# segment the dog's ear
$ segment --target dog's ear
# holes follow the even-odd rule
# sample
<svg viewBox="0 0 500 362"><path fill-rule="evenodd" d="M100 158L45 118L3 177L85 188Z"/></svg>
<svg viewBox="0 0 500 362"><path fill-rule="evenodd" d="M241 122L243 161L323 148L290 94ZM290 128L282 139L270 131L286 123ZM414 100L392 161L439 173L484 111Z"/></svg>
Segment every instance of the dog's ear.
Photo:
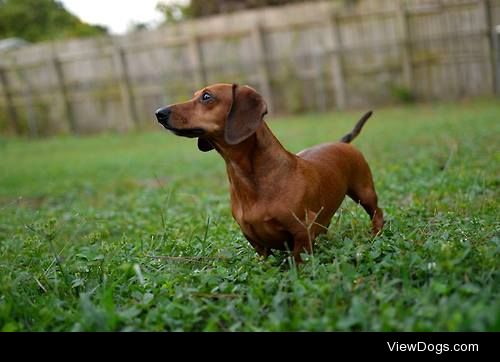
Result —
<svg viewBox="0 0 500 362"><path fill-rule="evenodd" d="M211 142L205 138L203 137L199 137L197 142L198 148L200 151L204 152L208 152L214 149L214 148Z"/></svg>
<svg viewBox="0 0 500 362"><path fill-rule="evenodd" d="M232 104L225 123L225 140L227 144L234 145L243 141L254 133L262 123L264 115L267 114L267 105L260 94L256 92L253 88L246 86L239 86L233 83L232 92Z"/></svg>

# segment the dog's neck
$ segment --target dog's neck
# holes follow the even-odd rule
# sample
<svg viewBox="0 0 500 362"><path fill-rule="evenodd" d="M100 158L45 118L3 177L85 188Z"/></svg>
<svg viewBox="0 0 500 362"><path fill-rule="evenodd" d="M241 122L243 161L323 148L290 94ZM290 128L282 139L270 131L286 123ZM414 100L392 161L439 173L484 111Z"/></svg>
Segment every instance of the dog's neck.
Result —
<svg viewBox="0 0 500 362"><path fill-rule="evenodd" d="M215 147L226 163L229 180L233 188L237 190L236 192L246 192L254 195L264 186L275 185L278 183L269 182L275 178L277 182L281 179L286 178L287 174L293 170L296 161L296 157L285 149L271 131L264 121L256 132L247 139L236 145L228 145L224 142L216 142Z"/></svg>

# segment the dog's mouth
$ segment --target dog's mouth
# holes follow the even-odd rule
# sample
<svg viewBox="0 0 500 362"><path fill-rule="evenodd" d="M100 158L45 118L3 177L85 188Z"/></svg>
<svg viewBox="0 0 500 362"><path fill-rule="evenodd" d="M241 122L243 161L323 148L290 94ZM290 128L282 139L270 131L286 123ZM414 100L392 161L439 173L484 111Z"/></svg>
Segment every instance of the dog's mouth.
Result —
<svg viewBox="0 0 500 362"><path fill-rule="evenodd" d="M166 124L162 124L164 128L170 131L176 135L179 136L191 138L194 138L202 136L206 133L203 129L199 128L180 129L169 126L171 125Z"/></svg>

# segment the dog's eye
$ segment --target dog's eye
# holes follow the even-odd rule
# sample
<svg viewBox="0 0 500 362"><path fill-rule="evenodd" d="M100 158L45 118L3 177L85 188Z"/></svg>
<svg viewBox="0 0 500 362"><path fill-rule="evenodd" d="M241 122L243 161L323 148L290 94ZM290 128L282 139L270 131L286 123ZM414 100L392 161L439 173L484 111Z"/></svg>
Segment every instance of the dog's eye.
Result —
<svg viewBox="0 0 500 362"><path fill-rule="evenodd" d="M204 92L201 97L201 100L205 102L206 101L208 101L212 99L213 98L212 95L207 92Z"/></svg>

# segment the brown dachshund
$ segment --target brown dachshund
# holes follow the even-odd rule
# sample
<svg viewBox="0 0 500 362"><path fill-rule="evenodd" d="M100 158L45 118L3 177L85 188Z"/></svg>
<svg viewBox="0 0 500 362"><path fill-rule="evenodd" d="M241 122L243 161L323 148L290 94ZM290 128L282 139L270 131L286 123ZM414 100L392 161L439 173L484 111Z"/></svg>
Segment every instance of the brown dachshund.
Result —
<svg viewBox="0 0 500 362"><path fill-rule="evenodd" d="M198 147L203 153L214 149L225 159L230 187L232 214L240 226L244 235L260 255L267 256L272 249L291 249L296 262L301 263L301 252L312 252L312 243L317 235L326 231L334 214L346 195L362 205L371 218L373 234L378 234L383 226L383 213L379 207L370 169L362 154L349 144L358 134L371 113L367 113L357 124L353 130L338 142L319 145L302 151L296 155L287 151L276 138L263 120L268 108L262 97L252 87L233 84L215 84L196 92L193 99L184 103L175 104L155 111L158 121L167 129L179 136L198 138Z"/></svg>

